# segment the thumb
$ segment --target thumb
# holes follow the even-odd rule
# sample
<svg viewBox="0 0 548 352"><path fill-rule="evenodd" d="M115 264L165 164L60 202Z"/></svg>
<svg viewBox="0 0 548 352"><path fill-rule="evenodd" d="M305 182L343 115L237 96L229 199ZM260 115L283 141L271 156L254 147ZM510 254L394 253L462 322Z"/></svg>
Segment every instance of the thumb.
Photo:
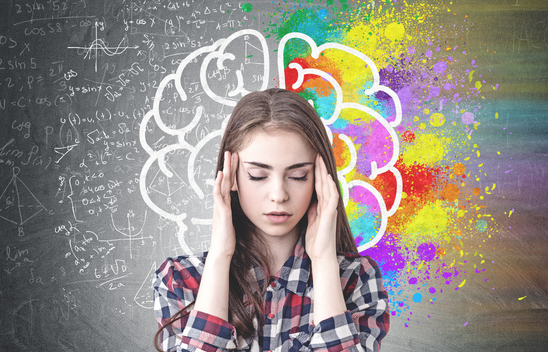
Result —
<svg viewBox="0 0 548 352"><path fill-rule="evenodd" d="M308 223L311 224L314 222L317 216L317 201L313 201L310 205L307 212L308 219Z"/></svg>

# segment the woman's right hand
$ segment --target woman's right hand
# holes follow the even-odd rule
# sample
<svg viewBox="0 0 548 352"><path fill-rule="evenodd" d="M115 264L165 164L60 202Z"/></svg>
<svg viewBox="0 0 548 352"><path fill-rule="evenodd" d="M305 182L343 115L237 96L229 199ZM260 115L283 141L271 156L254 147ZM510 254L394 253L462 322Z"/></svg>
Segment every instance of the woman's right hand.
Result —
<svg viewBox="0 0 548 352"><path fill-rule="evenodd" d="M215 255L225 256L231 258L235 249L236 240L235 231L232 220L231 201L230 191L236 186L236 173L238 166L238 154L225 151L224 160L223 171L219 171L214 182L213 195L214 202L213 213L213 218L211 242L208 256Z"/></svg>
<svg viewBox="0 0 548 352"><path fill-rule="evenodd" d="M236 187L236 172L238 164L238 155L225 152L223 170L218 172L214 183L213 194L214 203L211 244L203 272L197 297L193 309L219 318L228 321L229 303L229 273L231 260L234 253L236 244L235 231L232 221L231 200L230 190Z"/></svg>

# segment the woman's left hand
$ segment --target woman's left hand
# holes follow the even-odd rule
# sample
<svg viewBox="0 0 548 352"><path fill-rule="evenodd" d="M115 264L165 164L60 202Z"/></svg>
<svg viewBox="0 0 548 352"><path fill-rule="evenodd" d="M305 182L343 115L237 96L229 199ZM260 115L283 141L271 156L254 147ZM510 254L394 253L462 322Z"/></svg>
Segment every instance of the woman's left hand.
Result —
<svg viewBox="0 0 548 352"><path fill-rule="evenodd" d="M336 236L337 214L337 207L339 200L339 194L334 180L328 173L325 163L318 153L315 162L315 187L317 198L317 202L312 202L308 210L308 225L306 235L306 251L313 262L328 259L332 259L336 257Z"/></svg>

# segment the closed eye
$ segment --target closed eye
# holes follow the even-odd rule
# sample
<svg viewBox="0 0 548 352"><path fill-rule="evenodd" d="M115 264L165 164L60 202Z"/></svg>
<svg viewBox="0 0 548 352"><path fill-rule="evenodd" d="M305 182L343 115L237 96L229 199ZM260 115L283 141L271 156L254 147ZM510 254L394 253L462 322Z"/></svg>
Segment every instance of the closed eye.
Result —
<svg viewBox="0 0 548 352"><path fill-rule="evenodd" d="M248 173L249 179L252 181L258 181L266 179L266 176L260 177L255 177Z"/></svg>
<svg viewBox="0 0 548 352"><path fill-rule="evenodd" d="M248 176L249 180L254 181L259 181L263 180L267 178L267 176L258 177L252 176L252 175L248 173ZM307 175L309 174L307 174L301 177L288 177L292 180L299 181L306 181L307 179Z"/></svg>
<svg viewBox="0 0 548 352"><path fill-rule="evenodd" d="M290 179L298 181L306 181L307 179L307 177L308 173L303 176L301 177L290 177Z"/></svg>

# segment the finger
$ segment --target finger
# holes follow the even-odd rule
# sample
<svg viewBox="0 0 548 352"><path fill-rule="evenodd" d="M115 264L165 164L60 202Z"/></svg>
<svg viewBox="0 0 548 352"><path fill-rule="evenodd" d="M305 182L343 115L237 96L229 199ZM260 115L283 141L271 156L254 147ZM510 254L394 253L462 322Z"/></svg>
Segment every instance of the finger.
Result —
<svg viewBox="0 0 548 352"><path fill-rule="evenodd" d="M309 207L307 211L308 224L310 225L311 224L316 220L317 214L318 203L316 202L312 202Z"/></svg>
<svg viewBox="0 0 548 352"><path fill-rule="evenodd" d="M338 185L337 184L331 175L328 176L329 179L330 195L330 206L336 209L338 205L339 194L337 189Z"/></svg>
<svg viewBox="0 0 548 352"><path fill-rule="evenodd" d="M324 162L323 158L320 157L320 169L322 180L322 184L323 202L322 206L325 207L329 201L330 197L330 185L328 181L328 174L325 162Z"/></svg>
<svg viewBox="0 0 548 352"><path fill-rule="evenodd" d="M314 168L315 180L315 188L318 201L318 204L321 204L323 198L322 185L321 177L320 162L320 157L318 153L316 156Z"/></svg>
<svg viewBox="0 0 548 352"><path fill-rule="evenodd" d="M213 193L214 201L220 200L219 199L220 196L221 198L221 185L223 177L223 172L219 170L216 177L214 182Z"/></svg>
<svg viewBox="0 0 548 352"><path fill-rule="evenodd" d="M239 164L239 156L237 152L236 152L232 154L231 167L232 168L231 173L231 185L230 189L233 190L237 190L237 178L236 176Z"/></svg>
<svg viewBox="0 0 548 352"><path fill-rule="evenodd" d="M231 187L230 181L231 169L231 162L230 158L231 158L230 152L226 151L225 150L224 159L223 174L229 177L223 177L223 179L221 185L221 193L223 197L230 193L229 192Z"/></svg>

